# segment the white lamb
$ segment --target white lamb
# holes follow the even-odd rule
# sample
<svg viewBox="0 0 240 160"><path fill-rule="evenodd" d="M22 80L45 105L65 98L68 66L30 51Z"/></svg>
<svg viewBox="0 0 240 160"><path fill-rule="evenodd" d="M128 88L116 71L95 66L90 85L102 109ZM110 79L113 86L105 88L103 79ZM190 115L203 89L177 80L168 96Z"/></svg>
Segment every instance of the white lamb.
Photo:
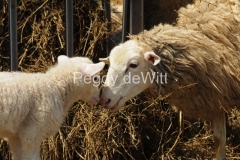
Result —
<svg viewBox="0 0 240 160"><path fill-rule="evenodd" d="M104 63L102 62L94 64L88 58L80 57L69 58L65 56L58 56L58 62L55 66L50 68L46 73L26 73L14 72L16 73L4 72L0 73L0 137L8 140L12 153L13 159L24 160L40 160L40 146L42 141L46 138L56 133L67 114L68 109L78 100L82 100L91 104L96 104L99 100L99 90L93 79L98 77L98 73L103 69ZM85 77L88 83L84 83Z"/></svg>

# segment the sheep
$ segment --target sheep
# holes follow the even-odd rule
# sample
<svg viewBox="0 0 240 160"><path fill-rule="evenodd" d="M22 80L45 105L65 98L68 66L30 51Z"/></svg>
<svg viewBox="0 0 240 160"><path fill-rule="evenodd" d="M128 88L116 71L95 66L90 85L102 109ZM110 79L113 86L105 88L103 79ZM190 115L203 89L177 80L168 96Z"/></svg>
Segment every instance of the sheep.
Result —
<svg viewBox="0 0 240 160"><path fill-rule="evenodd" d="M46 71L46 73L33 73L11 72L0 72L0 137L7 140L11 149L13 159L22 160L40 160L40 146L42 141L46 138L56 133L64 119L69 109L76 101L81 100L90 104L98 104L100 91L95 83L99 75L98 74L103 68L105 64L101 62L95 64L94 65L90 59L83 57L78 57L70 58L62 55L58 57L58 63Z"/></svg>
<svg viewBox="0 0 240 160"><path fill-rule="evenodd" d="M200 1L196 0L195 3L179 10L179 17L176 25L160 24L148 31L144 31L136 35L132 35L129 40L113 48L110 53L109 57L100 59L107 64L110 64L100 99L102 106L112 111L120 109L126 101L134 97L144 91L148 91L154 96L161 96L166 98L171 104L179 109L187 116L194 119L199 119L211 121L213 125L214 142L216 147L216 156L217 160L224 159L225 155L226 131L225 126L226 112L235 106L239 108L240 100L240 20L240 2L237 0L208 0Z"/></svg>

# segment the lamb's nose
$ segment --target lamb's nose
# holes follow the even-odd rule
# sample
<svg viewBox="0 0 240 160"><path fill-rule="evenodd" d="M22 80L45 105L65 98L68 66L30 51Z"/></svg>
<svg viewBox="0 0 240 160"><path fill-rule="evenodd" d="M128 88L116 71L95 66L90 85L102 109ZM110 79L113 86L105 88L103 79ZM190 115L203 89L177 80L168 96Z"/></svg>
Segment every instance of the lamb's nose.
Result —
<svg viewBox="0 0 240 160"><path fill-rule="evenodd" d="M105 98L104 100L103 98L101 102L102 106L106 107L111 101L111 99Z"/></svg>

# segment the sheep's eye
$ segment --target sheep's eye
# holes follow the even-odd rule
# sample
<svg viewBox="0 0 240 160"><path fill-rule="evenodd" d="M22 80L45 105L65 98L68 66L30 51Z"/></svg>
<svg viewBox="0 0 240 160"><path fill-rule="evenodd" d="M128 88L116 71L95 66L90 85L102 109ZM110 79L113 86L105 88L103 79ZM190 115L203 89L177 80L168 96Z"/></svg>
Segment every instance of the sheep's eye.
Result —
<svg viewBox="0 0 240 160"><path fill-rule="evenodd" d="M133 63L129 65L130 66L128 67L135 68L139 65L137 63Z"/></svg>
<svg viewBox="0 0 240 160"><path fill-rule="evenodd" d="M130 68L136 68L138 65L138 63L130 63L126 70L125 69L125 74L129 69Z"/></svg>

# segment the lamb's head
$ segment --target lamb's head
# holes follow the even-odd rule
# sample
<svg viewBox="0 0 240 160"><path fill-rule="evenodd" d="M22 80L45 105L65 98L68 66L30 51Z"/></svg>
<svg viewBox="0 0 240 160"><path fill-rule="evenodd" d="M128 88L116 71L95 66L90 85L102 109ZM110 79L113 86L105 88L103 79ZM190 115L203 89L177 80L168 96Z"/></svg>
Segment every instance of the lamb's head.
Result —
<svg viewBox="0 0 240 160"><path fill-rule="evenodd" d="M109 56L110 57L99 59L109 65L110 65L102 92L100 100L101 104L106 108L115 111L119 109L128 100L134 97L143 91L151 86L151 79L153 75L150 69L150 65L157 65L160 61L160 57L153 52L149 47L134 40L130 40L113 48Z"/></svg>
<svg viewBox="0 0 240 160"><path fill-rule="evenodd" d="M58 57L58 65L65 66L67 67L64 69L69 71L71 75L70 80L72 84L72 91L73 97L70 97L76 100L81 100L86 102L90 104L96 104L99 102L100 90L99 91L100 79L99 72L102 70L105 65L106 64L102 62L96 63L94 64L89 58L83 57L76 57L70 58L62 55Z"/></svg>

